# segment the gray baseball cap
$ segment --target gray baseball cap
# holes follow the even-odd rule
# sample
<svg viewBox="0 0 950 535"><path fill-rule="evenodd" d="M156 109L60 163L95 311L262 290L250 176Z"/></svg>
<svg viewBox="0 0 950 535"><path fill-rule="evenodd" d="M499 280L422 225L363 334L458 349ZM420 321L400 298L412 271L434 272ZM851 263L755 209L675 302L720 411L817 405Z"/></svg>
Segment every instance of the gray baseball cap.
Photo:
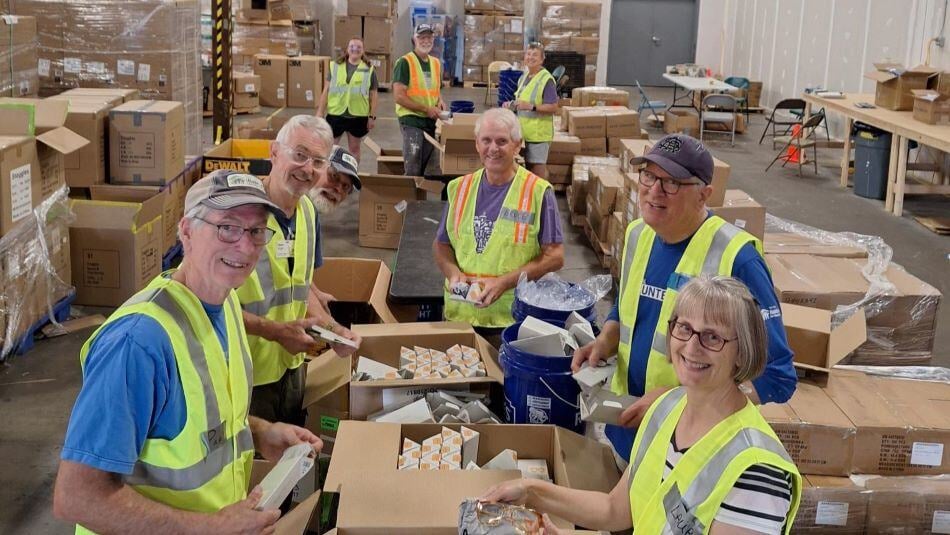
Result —
<svg viewBox="0 0 950 535"><path fill-rule="evenodd" d="M647 154L641 157L632 158L630 162L633 166L651 162L659 166L673 178L679 180L686 180L695 176L707 185L711 183L714 169L713 157L701 142L690 136L679 134L673 134L660 139Z"/></svg>
<svg viewBox="0 0 950 535"><path fill-rule="evenodd" d="M350 177L354 188L360 190L362 184L358 172L358 163L355 157L349 151L338 145L334 145L329 158L329 162L332 168L338 172Z"/></svg>
<svg viewBox="0 0 950 535"><path fill-rule="evenodd" d="M269 199L260 179L253 175L226 170L217 170L198 181L189 189L186 195L184 213L188 214L200 204L216 210L226 210L249 204L260 204L272 212L280 212L280 208Z"/></svg>
<svg viewBox="0 0 950 535"><path fill-rule="evenodd" d="M421 23L416 26L414 31L414 35L419 35L427 33L434 34L434 30L431 24L425 23Z"/></svg>

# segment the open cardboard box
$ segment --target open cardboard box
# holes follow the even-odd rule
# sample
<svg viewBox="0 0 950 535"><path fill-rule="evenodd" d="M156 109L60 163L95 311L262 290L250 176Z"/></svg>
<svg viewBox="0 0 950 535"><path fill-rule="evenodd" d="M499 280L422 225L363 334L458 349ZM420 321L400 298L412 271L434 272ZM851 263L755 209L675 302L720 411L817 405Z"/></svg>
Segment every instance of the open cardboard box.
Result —
<svg viewBox="0 0 950 535"><path fill-rule="evenodd" d="M204 175L219 169L224 169L253 174L261 177L269 175L271 169L270 154L270 146L273 141L266 139L229 139L210 149L204 154L202 168Z"/></svg>
<svg viewBox="0 0 950 535"><path fill-rule="evenodd" d="M313 486L313 478L318 467L316 467L296 485L292 494L294 506L276 522L275 527L275 535L303 535L307 532L308 526L313 530L319 530L319 525L314 514L320 501L321 493L319 489L308 488L306 482L310 479L310 486ZM248 492L261 482L270 470L274 467L275 463L266 460L254 459ZM307 493L306 497L300 494Z"/></svg>
<svg viewBox="0 0 950 535"><path fill-rule="evenodd" d="M334 296L338 300L330 303L330 311L336 321L348 327L353 324L394 323L399 322L390 310L386 301L392 274L387 265L380 260L357 258L331 258L324 258L324 264L314 272L314 282L321 290Z"/></svg>
<svg viewBox="0 0 950 535"><path fill-rule="evenodd" d="M349 419L349 387L353 364L352 357L340 357L330 349L307 363L306 375L302 405L307 411L306 427L324 441L324 447L319 457L327 457L332 454L336 435L341 421Z"/></svg>
<svg viewBox="0 0 950 535"><path fill-rule="evenodd" d="M917 89L927 89L931 82L932 78L936 77L940 71L927 65L919 65L909 69L899 64L891 63L874 63L875 70L867 73L863 76L876 82L874 105L896 111L908 111L913 109L914 97L912 90Z"/></svg>
<svg viewBox="0 0 950 535"><path fill-rule="evenodd" d="M503 385L504 377L497 363L497 351L468 324L460 322L433 322L429 323L356 325L351 329L363 338L358 354L393 367L399 368L400 348L417 346L444 351L456 344L468 346L477 350L486 368L487 377L396 380L375 380L354 382L350 384L350 417L355 420L364 420L368 416L398 402L429 391L458 389L484 392L490 390L491 385Z"/></svg>
<svg viewBox="0 0 950 535"><path fill-rule="evenodd" d="M482 167L481 158L476 152L468 152L456 153L447 150L446 146L424 132L425 139L436 148L440 154L440 166L442 174L455 174L462 175L474 172ZM471 142L474 147L474 141Z"/></svg>
<svg viewBox="0 0 950 535"><path fill-rule="evenodd" d="M377 174L386 175L405 175L405 163L401 148L393 149L385 149L379 146L370 136L366 136L363 141L366 145L377 157Z"/></svg>
<svg viewBox="0 0 950 535"><path fill-rule="evenodd" d="M521 477L521 472L514 470L401 471L396 468L403 437L419 442L440 432L442 426L437 424L396 424L346 421L342 422L337 439L338 449L331 462L324 490L341 493L336 527L340 534L355 535L386 533L394 535L441 534L458 534L458 506L465 499L479 496L492 486L501 482ZM573 488L609 492L619 480L620 474L608 447L564 429L549 425L492 425L474 424L466 426L480 433L477 463L481 466L505 449L514 449L520 458L545 459L555 483ZM447 425L457 431L461 425Z"/></svg>
<svg viewBox="0 0 950 535"><path fill-rule="evenodd" d="M368 247L394 249L398 248L404 220L404 213L408 202L417 200L438 199L443 188L443 183L418 177L367 174L361 176L362 186L359 197L359 244L363 247Z"/></svg>
<svg viewBox="0 0 950 535"><path fill-rule="evenodd" d="M458 153L477 154L475 143L475 123L482 114L470 113L458 113L453 115L449 121L438 120L436 127L436 136L446 152L451 153Z"/></svg>
<svg viewBox="0 0 950 535"><path fill-rule="evenodd" d="M830 372L831 368L842 360L867 340L866 321L864 310L859 308L852 316L839 325L832 326L832 313L826 310L782 303L782 314L789 345L793 351L796 366L813 371Z"/></svg>

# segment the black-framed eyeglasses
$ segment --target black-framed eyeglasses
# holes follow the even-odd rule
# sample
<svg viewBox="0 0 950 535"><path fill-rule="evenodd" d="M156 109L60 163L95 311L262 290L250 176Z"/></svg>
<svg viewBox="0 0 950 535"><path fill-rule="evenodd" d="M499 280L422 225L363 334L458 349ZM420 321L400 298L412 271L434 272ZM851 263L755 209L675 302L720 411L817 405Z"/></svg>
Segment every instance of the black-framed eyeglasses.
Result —
<svg viewBox="0 0 950 535"><path fill-rule="evenodd" d="M240 226L225 224L218 224L199 217L194 218L216 227L217 231L217 237L221 242L228 243L237 243L246 232L254 245L261 246L266 245L271 240L275 233L275 230L265 227L244 228Z"/></svg>
<svg viewBox="0 0 950 535"><path fill-rule="evenodd" d="M720 352L724 347L726 343L735 341L739 338L725 338L712 330L698 331L694 330L691 326L675 319L669 320L669 333L673 338L687 343L694 335L697 335L701 346L708 350L715 352Z"/></svg>
<svg viewBox="0 0 950 535"><path fill-rule="evenodd" d="M639 183L650 189L660 180L662 190L669 195L677 194L682 186L700 186L705 184L701 182L683 182L670 178L662 178L647 170L641 170L639 174Z"/></svg>
<svg viewBox="0 0 950 535"><path fill-rule="evenodd" d="M320 156L313 156L301 149L297 148L293 148L283 144L286 153L294 164L301 166L311 163L313 168L316 170L321 170L327 168L329 164L329 160L327 158Z"/></svg>

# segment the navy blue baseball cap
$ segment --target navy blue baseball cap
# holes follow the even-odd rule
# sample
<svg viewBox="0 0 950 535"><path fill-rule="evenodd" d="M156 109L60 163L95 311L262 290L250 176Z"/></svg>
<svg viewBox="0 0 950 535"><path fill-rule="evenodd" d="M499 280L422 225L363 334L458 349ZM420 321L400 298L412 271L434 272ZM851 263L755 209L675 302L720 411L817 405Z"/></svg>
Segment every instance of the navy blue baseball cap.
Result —
<svg viewBox="0 0 950 535"><path fill-rule="evenodd" d="M707 185L711 183L714 169L714 161L711 154L700 141L690 136L679 134L673 134L660 139L645 156L632 158L630 162L633 166L651 162L659 166L673 178L679 180L687 180L694 176L698 178Z"/></svg>

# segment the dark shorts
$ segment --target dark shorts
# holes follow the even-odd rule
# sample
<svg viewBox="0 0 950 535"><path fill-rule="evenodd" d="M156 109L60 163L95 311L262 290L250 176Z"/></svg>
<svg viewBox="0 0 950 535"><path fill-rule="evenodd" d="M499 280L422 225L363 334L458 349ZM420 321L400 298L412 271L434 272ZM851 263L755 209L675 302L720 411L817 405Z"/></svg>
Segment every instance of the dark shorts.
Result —
<svg viewBox="0 0 950 535"><path fill-rule="evenodd" d="M332 130L334 138L339 138L345 133L349 133L352 137L362 138L368 134L368 117L347 117L343 116L327 115L326 119Z"/></svg>
<svg viewBox="0 0 950 535"><path fill-rule="evenodd" d="M255 386L252 391L249 414L272 422L282 422L300 426L305 425L306 411L302 408L304 388L307 367L305 363L295 369L287 370L280 380L269 384Z"/></svg>

